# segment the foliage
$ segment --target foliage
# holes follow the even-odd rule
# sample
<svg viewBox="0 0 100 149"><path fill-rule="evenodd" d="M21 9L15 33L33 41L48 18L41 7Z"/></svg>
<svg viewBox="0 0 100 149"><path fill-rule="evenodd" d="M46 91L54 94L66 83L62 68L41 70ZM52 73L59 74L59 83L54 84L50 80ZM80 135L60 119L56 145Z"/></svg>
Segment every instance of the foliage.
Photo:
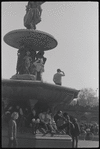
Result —
<svg viewBox="0 0 100 149"><path fill-rule="evenodd" d="M78 96L78 97L77 101L79 105L86 107L87 106L94 107L92 106L97 106L99 103L99 101L97 97L96 98L96 93L93 89L89 88L85 88L81 90Z"/></svg>

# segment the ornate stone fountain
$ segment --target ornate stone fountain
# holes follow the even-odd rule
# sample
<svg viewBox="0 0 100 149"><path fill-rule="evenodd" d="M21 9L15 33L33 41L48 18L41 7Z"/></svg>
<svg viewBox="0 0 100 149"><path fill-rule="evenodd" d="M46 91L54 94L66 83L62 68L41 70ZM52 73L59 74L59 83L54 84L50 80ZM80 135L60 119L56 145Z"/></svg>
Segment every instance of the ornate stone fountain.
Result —
<svg viewBox="0 0 100 149"><path fill-rule="evenodd" d="M77 97L79 90L74 89L43 82L42 78L42 74L45 70L45 62L46 64L48 58L44 57L44 53L48 50L54 49L57 45L58 44L56 39L51 35L47 33L42 31L36 30L36 25L41 22L41 12L42 14L41 6L44 2L43 1L39 2L34 1L30 1L26 7L26 13L24 17L24 25L27 29L18 29L11 31L4 36L4 39L5 43L14 48L18 49L17 55L18 57L16 68L16 74L14 75L9 79L3 79L2 82L2 101L7 101L7 105L6 110L8 110L10 106L11 108L12 106L14 111L16 106L20 106L23 110L26 106L29 111L30 112L33 107L37 108L36 113L38 111L44 110L49 107L49 108L54 109L52 108L58 105L56 104L69 104L73 99ZM72 143L71 144L71 139L68 135L64 138L61 136L49 137L51 136L32 136L30 137L28 133L28 135L20 137L20 135L18 139L19 148L24 147L42 147L61 148L65 147L67 148L71 147ZM2 141L3 147L7 147L7 143L5 134L3 131L2 135L3 137Z"/></svg>
<svg viewBox="0 0 100 149"><path fill-rule="evenodd" d="M42 74L45 70L45 62L47 62L47 58L44 57L44 53L48 50L54 49L57 45L58 44L56 39L51 35L47 33L42 31L36 30L36 25L41 22L41 14L42 10L41 9L41 4L45 3L43 2L37 2L31 1L33 2L28 2L28 4L26 7L26 13L24 17L24 25L27 29L18 29L11 31L4 36L4 39L5 43L14 48L18 49L17 53L18 57L16 68L16 74L11 77L10 79L6 79L2 80L2 93L3 99L8 99L9 102L21 101L21 99L24 103L26 101L30 102L30 106L31 106L33 101L33 104L35 100L42 103L46 103L51 107L60 103L64 104L68 104L74 99L72 98L76 98L79 91L75 89L69 88L48 83L44 83L42 79Z"/></svg>

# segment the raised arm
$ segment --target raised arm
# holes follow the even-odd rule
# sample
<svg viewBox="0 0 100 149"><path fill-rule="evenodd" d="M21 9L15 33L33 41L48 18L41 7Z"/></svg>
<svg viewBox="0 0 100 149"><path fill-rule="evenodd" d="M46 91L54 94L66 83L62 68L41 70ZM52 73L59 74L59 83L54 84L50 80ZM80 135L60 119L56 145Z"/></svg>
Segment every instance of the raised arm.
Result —
<svg viewBox="0 0 100 149"><path fill-rule="evenodd" d="M62 70L61 73L62 71L62 76L65 76L65 74Z"/></svg>

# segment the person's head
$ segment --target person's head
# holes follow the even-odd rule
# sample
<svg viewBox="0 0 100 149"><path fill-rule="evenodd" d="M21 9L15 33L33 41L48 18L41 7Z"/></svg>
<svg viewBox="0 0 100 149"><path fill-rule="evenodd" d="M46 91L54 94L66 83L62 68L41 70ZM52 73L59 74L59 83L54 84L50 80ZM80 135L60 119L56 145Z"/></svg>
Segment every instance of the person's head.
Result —
<svg viewBox="0 0 100 149"><path fill-rule="evenodd" d="M10 115L10 111L6 111L5 114L9 115L8 114Z"/></svg>
<svg viewBox="0 0 100 149"><path fill-rule="evenodd" d="M62 111L58 111L58 115L62 116L63 112Z"/></svg>
<svg viewBox="0 0 100 149"><path fill-rule="evenodd" d="M30 52L28 51L25 53L28 55L30 55Z"/></svg>
<svg viewBox="0 0 100 149"><path fill-rule="evenodd" d="M70 118L68 114L66 117L66 118L69 122L70 120Z"/></svg>
<svg viewBox="0 0 100 149"><path fill-rule="evenodd" d="M11 118L15 120L18 119L19 116L17 112L14 112L11 114Z"/></svg>
<svg viewBox="0 0 100 149"><path fill-rule="evenodd" d="M35 118L33 118L32 120L33 124L35 122Z"/></svg>
<svg viewBox="0 0 100 149"><path fill-rule="evenodd" d="M52 112L51 111L48 107L47 112L48 113Z"/></svg>
<svg viewBox="0 0 100 149"><path fill-rule="evenodd" d="M64 112L63 115L65 117L69 116L68 115L68 113Z"/></svg>
<svg viewBox="0 0 100 149"><path fill-rule="evenodd" d="M40 119L38 118L36 121L36 123L40 123Z"/></svg>
<svg viewBox="0 0 100 149"><path fill-rule="evenodd" d="M75 117L73 120L73 123L76 123L77 121L77 119Z"/></svg>
<svg viewBox="0 0 100 149"><path fill-rule="evenodd" d="M88 128L85 130L88 132L90 132L90 129Z"/></svg>
<svg viewBox="0 0 100 149"><path fill-rule="evenodd" d="M57 69L57 72L61 72L61 70L59 69Z"/></svg>

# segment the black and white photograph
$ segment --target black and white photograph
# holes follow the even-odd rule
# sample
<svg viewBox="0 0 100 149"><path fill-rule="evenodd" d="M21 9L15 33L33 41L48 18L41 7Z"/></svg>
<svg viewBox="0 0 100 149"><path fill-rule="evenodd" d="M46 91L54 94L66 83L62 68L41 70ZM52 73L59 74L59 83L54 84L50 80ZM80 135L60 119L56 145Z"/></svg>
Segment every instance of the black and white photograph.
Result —
<svg viewBox="0 0 100 149"><path fill-rule="evenodd" d="M1 131L1 147L4 148L99 148L99 2L95 1L2 1L1 4L1 76Z"/></svg>

